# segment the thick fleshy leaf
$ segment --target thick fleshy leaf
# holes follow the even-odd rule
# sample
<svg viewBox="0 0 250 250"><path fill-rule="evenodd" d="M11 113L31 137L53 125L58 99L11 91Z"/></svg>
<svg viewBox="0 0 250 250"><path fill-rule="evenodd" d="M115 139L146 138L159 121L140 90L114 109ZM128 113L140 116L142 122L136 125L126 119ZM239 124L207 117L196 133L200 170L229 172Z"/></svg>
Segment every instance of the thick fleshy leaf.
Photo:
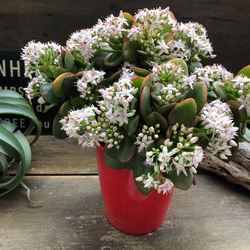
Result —
<svg viewBox="0 0 250 250"><path fill-rule="evenodd" d="M151 113L146 117L145 121L147 126L151 126L155 127L156 124L160 124L160 129L163 133L164 132L168 129L168 125L167 121L162 115L157 112L153 112Z"/></svg>
<svg viewBox="0 0 250 250"><path fill-rule="evenodd" d="M135 20L133 16L129 13L125 12L123 12L123 15L126 20L127 20L127 26L126 24L122 25L125 26L123 27L127 29L131 27Z"/></svg>
<svg viewBox="0 0 250 250"><path fill-rule="evenodd" d="M221 88L221 83L218 81L217 81L213 83L214 91L219 98L225 101L228 100L227 92L222 86Z"/></svg>
<svg viewBox="0 0 250 250"><path fill-rule="evenodd" d="M41 95L46 102L52 104L52 103L59 104L61 102L61 98L56 97L56 96L53 91L53 84L52 82L50 83L46 83L41 85L40 90Z"/></svg>
<svg viewBox="0 0 250 250"><path fill-rule="evenodd" d="M76 82L76 77L73 73L69 72L67 72L62 74L55 79L53 83L53 90L56 97L61 98L67 96L76 91L75 80Z"/></svg>
<svg viewBox="0 0 250 250"><path fill-rule="evenodd" d="M152 98L157 101L158 101L158 97L160 94L161 89L163 88L163 84L159 83L155 83L152 87L151 94Z"/></svg>
<svg viewBox="0 0 250 250"><path fill-rule="evenodd" d="M242 74L248 77L249 79L250 77L250 65L248 65L244 67L237 73L237 75L241 75Z"/></svg>
<svg viewBox="0 0 250 250"><path fill-rule="evenodd" d="M55 71L54 70L53 77L56 78L60 75L68 71L67 69L60 67L60 68Z"/></svg>
<svg viewBox="0 0 250 250"><path fill-rule="evenodd" d="M167 32L164 30L163 30L160 35L160 38L166 42L167 43L171 41L172 39L173 41L173 34L171 32Z"/></svg>
<svg viewBox="0 0 250 250"><path fill-rule="evenodd" d="M145 86L146 86L150 87L148 88L151 89L151 87L153 79L152 74L150 74L146 76L143 81L141 87L141 92Z"/></svg>
<svg viewBox="0 0 250 250"><path fill-rule="evenodd" d="M106 145L103 151L103 154L104 160L107 166L113 169L118 170L126 169L128 164L126 163L120 162L116 157L116 151L117 151L114 147L110 149L106 148L108 147Z"/></svg>
<svg viewBox="0 0 250 250"><path fill-rule="evenodd" d="M144 184L144 183L140 181L136 181L136 178L141 176L142 175L147 175L148 173L153 174L153 170L154 171L152 167L149 167L145 166L144 161L145 163L145 159L144 157L140 157L138 154L135 154L132 160L133 166L133 173L135 184L139 192L140 192L144 195L148 195L151 193L152 189L146 187L145 189Z"/></svg>
<svg viewBox="0 0 250 250"><path fill-rule="evenodd" d="M130 66L130 69L136 73L137 75L142 76L146 76L150 74L150 71L149 71L145 69L133 66Z"/></svg>
<svg viewBox="0 0 250 250"><path fill-rule="evenodd" d="M177 104L178 103L174 103L161 107L158 111L158 113L162 115L166 118L167 118L170 112Z"/></svg>
<svg viewBox="0 0 250 250"><path fill-rule="evenodd" d="M137 50L139 46L138 45L135 41L126 40L123 44L122 50L123 52L123 54L125 58L129 63L133 63L137 58L138 57Z"/></svg>
<svg viewBox="0 0 250 250"><path fill-rule="evenodd" d="M244 133L244 135L240 134L239 137L241 139L244 141L245 141L249 143L250 143L250 129L246 127Z"/></svg>
<svg viewBox="0 0 250 250"><path fill-rule="evenodd" d="M199 113L201 111L205 104L207 100L207 87L205 83L203 82L198 82L194 84L193 88L189 90L185 96L185 100L187 98L192 98L196 101L197 109L197 113Z"/></svg>
<svg viewBox="0 0 250 250"><path fill-rule="evenodd" d="M126 136L122 141L120 144L120 148L117 150L116 155L117 159L122 162L127 162L131 160L135 152L136 148L135 144L134 143L131 139L131 138Z"/></svg>
<svg viewBox="0 0 250 250"><path fill-rule="evenodd" d="M111 53L106 56L104 60L104 64L109 67L115 67L121 64L123 60L123 58L124 58L122 53L120 52L114 52L116 53Z"/></svg>
<svg viewBox="0 0 250 250"><path fill-rule="evenodd" d="M64 59L64 65L67 70L71 72L73 71L75 66L74 59L71 53L69 52L65 52Z"/></svg>
<svg viewBox="0 0 250 250"><path fill-rule="evenodd" d="M173 125L177 123L186 125L187 126L194 120L197 113L197 106L195 100L192 98L188 98L177 104L170 112L168 116L168 119L169 125Z"/></svg>
<svg viewBox="0 0 250 250"><path fill-rule="evenodd" d="M183 74L188 76L189 72L188 67L186 63L183 59L179 58L175 58L171 60L166 63L172 63L180 66L182 70L182 72Z"/></svg>
<svg viewBox="0 0 250 250"><path fill-rule="evenodd" d="M128 126L128 136L131 136L136 131L139 121L139 115L136 115L129 119Z"/></svg>
<svg viewBox="0 0 250 250"><path fill-rule="evenodd" d="M201 68L202 66L203 65L199 62L195 60L193 61L189 64L188 65L189 72L192 73L194 72L196 68Z"/></svg>
<svg viewBox="0 0 250 250"><path fill-rule="evenodd" d="M139 95L142 83L144 79L144 77L136 77L132 79L131 78L132 84L133 87L138 89L137 94L136 92L136 97L139 97Z"/></svg>
<svg viewBox="0 0 250 250"><path fill-rule="evenodd" d="M190 188L193 182L193 175L190 170L186 168L187 176L182 172L177 175L177 171L175 170L172 171L172 172L165 174L164 175L164 176L172 181L175 187L184 190L186 190Z"/></svg>
<svg viewBox="0 0 250 250"><path fill-rule="evenodd" d="M108 78L108 81L112 82L118 79L122 72L122 70L119 70L117 71Z"/></svg>
<svg viewBox="0 0 250 250"><path fill-rule="evenodd" d="M67 135L65 131L63 130L62 129L62 124L59 122L62 118L58 112L57 115L54 117L52 127L53 134L56 138L61 139L63 139L67 137Z"/></svg>
<svg viewBox="0 0 250 250"><path fill-rule="evenodd" d="M142 91L141 95L140 104L140 110L141 116L142 116L144 120L148 114L152 112L150 101L150 90L148 86L145 86Z"/></svg>
<svg viewBox="0 0 250 250"><path fill-rule="evenodd" d="M242 124L241 133L244 134L244 131L247 124L247 111L245 107L244 107L240 109L241 103L233 100L228 100L226 103L230 106L235 116L235 120L236 124Z"/></svg>

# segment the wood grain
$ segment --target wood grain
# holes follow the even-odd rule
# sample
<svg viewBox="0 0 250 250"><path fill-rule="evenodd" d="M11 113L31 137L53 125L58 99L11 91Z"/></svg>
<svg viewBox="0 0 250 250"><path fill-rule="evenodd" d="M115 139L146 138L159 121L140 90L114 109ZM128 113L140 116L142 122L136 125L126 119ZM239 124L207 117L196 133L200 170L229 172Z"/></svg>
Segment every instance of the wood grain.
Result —
<svg viewBox="0 0 250 250"><path fill-rule="evenodd" d="M122 233L111 226L105 217L99 183L97 176L27 176L24 181L32 189L31 193L33 200L41 200L45 203L42 207L34 208L30 207L25 195L25 190L20 187L7 196L1 197L0 202L0 216L1 220L0 235L0 249L89 249L93 250L97 249L162 250L168 249L189 250L211 249L216 250L247 250L250 243L250 201L249 192L238 186L233 185L218 177L210 174L198 174L197 179L197 184L188 191L175 190L167 216L162 226L155 231L145 235L138 236Z"/></svg>
<svg viewBox="0 0 250 250"><path fill-rule="evenodd" d="M207 63L221 63L232 72L236 73L243 67L249 64L250 52L248 48L250 34L249 30L250 22L249 12L250 6L250 0L211 0L180 0L176 1L172 0L167 1L163 0L147 1L143 0L133 1L111 0L97 0L93 5L93 1L59 0L53 1L14 0L10 1L2 1L0 11L0 48L22 48L28 41L33 40L45 42L50 41L54 41L64 45L70 34L76 30L93 26L99 18L103 19L110 14L118 15L121 9L133 14L139 9L146 8L156 8L160 6L163 8L169 6L174 13L178 21L186 22L190 21L202 23L207 29L217 57L215 60L203 61Z"/></svg>
<svg viewBox="0 0 250 250"><path fill-rule="evenodd" d="M29 170L28 175L60 175L91 174L97 174L97 169L95 149L93 148L82 148L75 140L68 138L61 140L57 139L52 136L41 136L38 142L32 146L32 163ZM28 139L32 139L31 135Z"/></svg>

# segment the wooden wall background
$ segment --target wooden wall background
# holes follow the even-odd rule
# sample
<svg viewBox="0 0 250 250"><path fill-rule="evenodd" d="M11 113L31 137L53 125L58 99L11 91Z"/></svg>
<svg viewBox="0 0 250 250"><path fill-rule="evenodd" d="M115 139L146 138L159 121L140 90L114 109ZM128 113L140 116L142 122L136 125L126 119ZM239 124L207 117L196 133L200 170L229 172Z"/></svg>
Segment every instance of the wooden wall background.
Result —
<svg viewBox="0 0 250 250"><path fill-rule="evenodd" d="M235 73L244 66L250 64L250 52L249 48L250 34L250 15L249 17L250 4L250 0L150 0L134 0L132 1L126 0L44 0L1 0L0 5L0 49L5 48L21 48L30 40L39 40L43 42L50 41L55 41L63 45L71 33L78 29L89 27L95 24L98 18L104 19L108 15L112 13L117 16L121 9L132 14L142 8L155 8L160 6L163 8L170 6L178 21L188 22L193 21L203 24L208 30L209 37L212 42L217 58L211 62L221 63L229 70Z"/></svg>

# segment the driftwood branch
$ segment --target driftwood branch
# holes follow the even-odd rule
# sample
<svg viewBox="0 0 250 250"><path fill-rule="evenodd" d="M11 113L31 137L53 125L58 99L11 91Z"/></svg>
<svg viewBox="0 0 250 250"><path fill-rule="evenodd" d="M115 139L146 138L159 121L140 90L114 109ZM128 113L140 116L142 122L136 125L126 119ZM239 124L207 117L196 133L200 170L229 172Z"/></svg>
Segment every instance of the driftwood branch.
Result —
<svg viewBox="0 0 250 250"><path fill-rule="evenodd" d="M210 152L206 151L206 157L202 163L201 165L200 163L199 169L200 169L211 172L223 177L224 178L228 181L232 183L240 185L250 190L250 145L247 143L241 143L237 155L233 160L234 161L227 162L229 163L223 161L217 157L211 154Z"/></svg>

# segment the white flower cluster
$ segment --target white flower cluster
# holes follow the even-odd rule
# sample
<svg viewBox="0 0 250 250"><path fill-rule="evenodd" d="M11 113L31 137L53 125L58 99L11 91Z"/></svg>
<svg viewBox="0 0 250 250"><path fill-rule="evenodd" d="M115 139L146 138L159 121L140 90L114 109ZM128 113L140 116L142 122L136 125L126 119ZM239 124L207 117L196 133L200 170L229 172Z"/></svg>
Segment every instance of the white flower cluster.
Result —
<svg viewBox="0 0 250 250"><path fill-rule="evenodd" d="M199 60L199 55L210 57L216 57L212 53L213 49L209 39L208 38L206 29L201 25L197 23L178 23L173 14L168 8L163 9L159 8L150 10L147 9L141 10L135 15L135 23L129 31L127 37L137 42L143 48L140 48L151 56L153 61L164 60L170 57L181 58L188 62L192 56L198 60Z"/></svg>
<svg viewBox="0 0 250 250"><path fill-rule="evenodd" d="M128 24L126 18L125 19L121 10L119 16L116 17L112 15L109 16L103 21L99 19L96 25L95 24L92 28L84 29L74 32L70 37L66 43L66 47L68 51L74 52L79 51L82 56L87 60L92 58L99 48L108 48L110 44L108 40L110 37L114 38L122 38L127 30L125 28Z"/></svg>
<svg viewBox="0 0 250 250"><path fill-rule="evenodd" d="M237 134L238 127L234 126L232 114L231 110L227 104L222 102L218 99L214 101L205 105L201 113L202 124L203 128L208 135L210 135L208 139L209 143L207 149L213 153L213 154L217 154L220 158L225 160L228 159L228 156L231 156L231 150L232 146L237 146L237 144L234 140L234 138Z"/></svg>
<svg viewBox="0 0 250 250"><path fill-rule="evenodd" d="M91 70L81 72L82 77L78 79L76 83L77 87L77 90L81 93L80 97L83 98L87 99L91 101L94 99L92 91L93 86L98 85L104 78L105 72L96 70L94 68Z"/></svg>
<svg viewBox="0 0 250 250"><path fill-rule="evenodd" d="M227 70L221 65L217 65L215 64L211 66L209 65L208 65L202 68L196 68L194 72L193 71L193 75L195 75L197 79L197 81L202 81L206 84L208 88L212 88L212 86L213 82L218 81L220 81L223 85L223 83L231 81L233 78L233 74Z"/></svg>
<svg viewBox="0 0 250 250"><path fill-rule="evenodd" d="M137 136L135 144L138 145L138 151L139 153L144 150L148 150L147 149L155 140L159 138L159 133L161 131L157 129L161 126L158 124L156 124L154 128L153 126L147 127L149 126L144 125L141 131Z"/></svg>
<svg viewBox="0 0 250 250"><path fill-rule="evenodd" d="M113 37L114 39L123 38L124 36L124 32L128 31L127 30L126 28L128 25L127 19L124 16L122 11L120 11L119 16L115 16L111 14L110 16L109 16L103 21L99 19L97 24L94 27L95 32L97 33L99 37L103 38L105 42L105 38L108 38Z"/></svg>
<svg viewBox="0 0 250 250"><path fill-rule="evenodd" d="M177 46L181 49L177 49L177 51L172 55L177 58L180 54L180 50L184 55L188 60L191 56L199 55L200 54L204 56L215 57L212 53L213 51L212 45L207 37L207 32L206 30L201 24L197 23L190 22L188 23L178 23L177 33L181 34L181 39L185 41L184 42L181 46ZM175 47L177 47L176 44ZM179 40L178 43L180 42Z"/></svg>
<svg viewBox="0 0 250 250"><path fill-rule="evenodd" d="M180 65L169 62L158 65L155 65L152 70L153 81L157 84L161 84L159 88L155 87L155 98L163 107L163 105L167 105L175 102L176 98L180 97L183 93L183 92L189 88L192 88L193 84L195 81L195 76L186 76L183 71L182 67Z"/></svg>
<svg viewBox="0 0 250 250"><path fill-rule="evenodd" d="M194 173L196 173L196 169L203 158L203 148L194 144L199 140L192 132L193 128L188 128L183 125L176 124L172 128L172 134L173 132L172 140L168 139L165 140L163 145L161 145L160 149L152 149L151 151L147 151L146 156L146 164L154 168L154 173L150 175L142 175L135 180L139 181L143 181L145 187L154 188L161 192L166 193L170 191L174 184L167 178L162 175L169 173L175 170L178 176L181 172L186 176L188 175L187 170L190 169Z"/></svg>
<svg viewBox="0 0 250 250"><path fill-rule="evenodd" d="M94 56L94 54L97 50L98 47L102 45L102 41L96 33L94 29L90 29L83 29L79 31L72 33L66 43L66 49L71 52L73 53L79 52L84 58L84 59L88 60Z"/></svg>
<svg viewBox="0 0 250 250"><path fill-rule="evenodd" d="M157 61L159 56L163 55L162 59L167 55L169 55L172 49L172 40L173 36L170 32L175 29L177 23L171 11L169 11L169 8L164 9L158 8L160 9L156 9L148 10L149 9L140 10L135 16L135 23L128 32L127 38L135 41L140 44L141 50L145 51L149 55L153 58L153 61ZM167 33L168 34L168 38L160 36Z"/></svg>
<svg viewBox="0 0 250 250"><path fill-rule="evenodd" d="M36 75L38 76L32 78L30 82L29 80L28 86L25 88L24 88L26 95L26 96L30 101L36 97L40 95L40 89L41 85L47 83L45 79L43 78L41 74Z"/></svg>
<svg viewBox="0 0 250 250"><path fill-rule="evenodd" d="M240 76L236 76L232 81L232 86L235 91L236 91L239 96L238 101L242 102L241 103L240 109L242 109L244 107L248 110L250 110L250 78L247 77L242 75L238 75Z"/></svg>
<svg viewBox="0 0 250 250"><path fill-rule="evenodd" d="M120 127L124 124L128 124L128 118L134 115L136 111L137 110L130 110L130 104L134 98L134 93L135 95L138 90L139 89L132 87L132 85L130 79L126 78L120 78L119 82L114 82L112 86L109 87L104 89L100 89L99 91L101 94L102 99L98 103L102 112L105 112L107 118L108 118L109 122L113 124L117 124L118 123Z"/></svg>
<svg viewBox="0 0 250 250"><path fill-rule="evenodd" d="M75 110L69 112L68 116L63 119L60 120L61 125L62 123L62 128L70 138L77 138L80 145L84 147L95 147L96 145L100 145L100 142L103 141L102 128L96 119L96 114L100 114L100 112L96 107L92 106L91 107L87 107L83 109Z"/></svg>
<svg viewBox="0 0 250 250"><path fill-rule="evenodd" d="M21 58L24 62L25 66L25 71L24 75L27 77L32 78L32 74L38 74L38 65L40 64L44 64L51 65L58 64L59 56L61 52L61 46L56 43L52 42L45 43L30 41L22 50Z"/></svg>
<svg viewBox="0 0 250 250"><path fill-rule="evenodd" d="M142 10L139 10L137 14L135 16L135 22L138 22L145 25L145 27L147 27L151 26L155 29L160 30L165 30L169 29L170 32L171 30L171 29L176 27L177 22L173 14L169 9L169 7L162 9L160 7L157 9L150 9L150 10L146 8Z"/></svg>

